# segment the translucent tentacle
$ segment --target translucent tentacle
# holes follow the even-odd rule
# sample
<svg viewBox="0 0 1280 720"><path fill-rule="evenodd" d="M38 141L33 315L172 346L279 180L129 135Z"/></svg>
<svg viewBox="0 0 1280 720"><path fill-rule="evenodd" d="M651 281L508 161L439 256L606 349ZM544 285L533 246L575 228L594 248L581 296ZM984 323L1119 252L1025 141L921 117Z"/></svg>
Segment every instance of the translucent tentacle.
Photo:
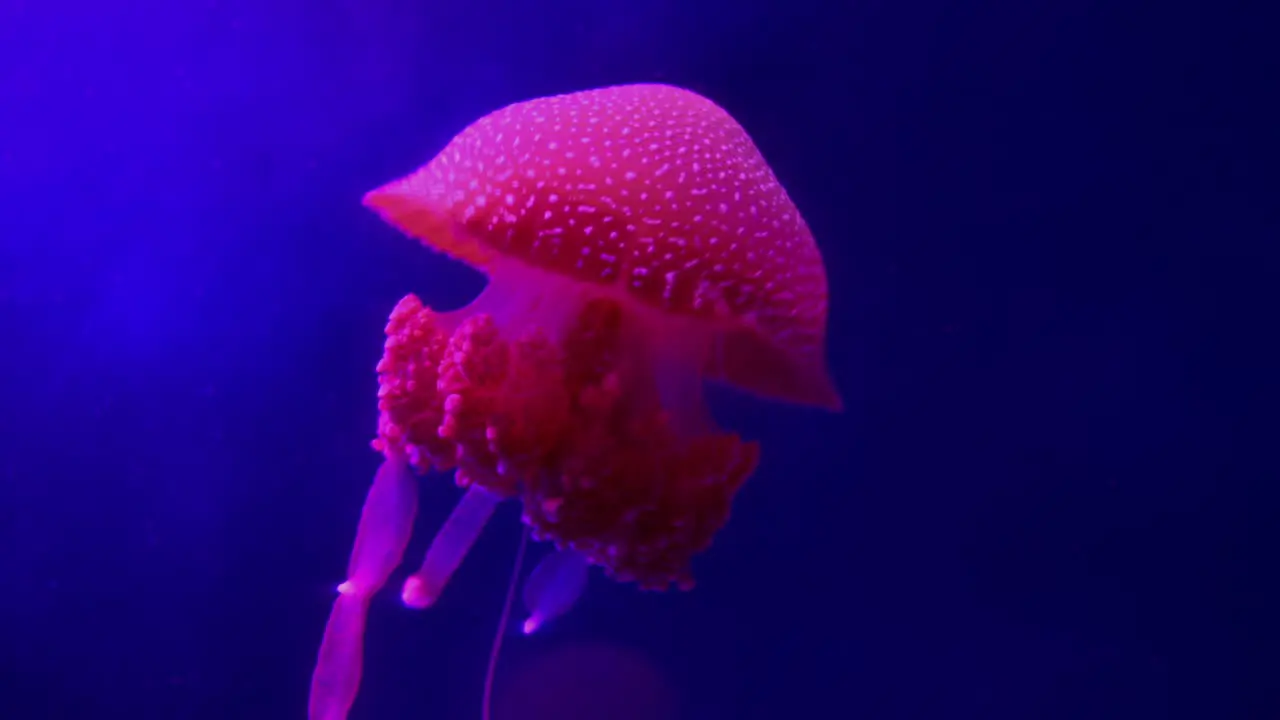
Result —
<svg viewBox="0 0 1280 720"><path fill-rule="evenodd" d="M362 673L363 638L369 598L360 595L340 593L335 601L328 620L311 684L308 714L309 720L345 720L358 691Z"/></svg>
<svg viewBox="0 0 1280 720"><path fill-rule="evenodd" d="M312 720L344 720L357 694L362 672L363 633L370 599L385 583L389 575L400 563L411 532L417 507L417 483L402 455L394 454L385 459L376 474L362 510L355 542L348 566L347 580L341 584L325 630L311 684L308 717Z"/></svg>
<svg viewBox="0 0 1280 720"><path fill-rule="evenodd" d="M434 604L450 578L492 515L501 498L477 485L473 485L466 492L433 540L419 570L405 581L402 591L402 600L408 606L421 610Z"/></svg>
<svg viewBox="0 0 1280 720"><path fill-rule="evenodd" d="M526 526L522 531L521 539L511 573L503 607L492 645L487 667L483 693L482 708L482 720L490 720L492 691L498 659L514 599L515 593L529 538L529 530Z"/></svg>
<svg viewBox="0 0 1280 720"><path fill-rule="evenodd" d="M579 599L585 587L587 576L587 561L581 554L569 549L556 551L546 556L536 567L524 586L524 601L530 615L523 625L524 632L529 635L546 623L568 612Z"/></svg>

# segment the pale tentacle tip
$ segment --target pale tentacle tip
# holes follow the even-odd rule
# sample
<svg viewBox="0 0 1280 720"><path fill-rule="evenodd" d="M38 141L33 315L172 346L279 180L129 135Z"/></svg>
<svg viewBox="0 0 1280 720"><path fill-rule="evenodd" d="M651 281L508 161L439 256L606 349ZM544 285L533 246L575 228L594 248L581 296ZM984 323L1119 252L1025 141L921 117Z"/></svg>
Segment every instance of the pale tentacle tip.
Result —
<svg viewBox="0 0 1280 720"><path fill-rule="evenodd" d="M535 614L525 620L522 627L524 634L529 635L538 630L543 624L543 618L542 618Z"/></svg>
<svg viewBox="0 0 1280 720"><path fill-rule="evenodd" d="M430 591L428 584L415 574L406 579L402 588L401 598L404 605L414 609L425 609L433 605L437 599L437 594Z"/></svg>
<svg viewBox="0 0 1280 720"><path fill-rule="evenodd" d="M336 589L340 595L352 595L357 594L358 590L354 583L351 580L347 580L338 585Z"/></svg>

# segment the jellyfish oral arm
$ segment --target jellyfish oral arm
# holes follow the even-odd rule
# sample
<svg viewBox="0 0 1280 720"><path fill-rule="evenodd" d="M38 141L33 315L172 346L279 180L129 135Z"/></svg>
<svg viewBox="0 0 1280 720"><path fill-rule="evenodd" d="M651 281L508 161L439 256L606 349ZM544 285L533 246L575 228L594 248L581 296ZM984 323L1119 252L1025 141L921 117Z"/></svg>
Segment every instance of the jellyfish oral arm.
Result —
<svg viewBox="0 0 1280 720"><path fill-rule="evenodd" d="M524 585L523 599L530 615L523 625L523 632L531 634L548 622L568 612L577 602L586 586L588 561L579 553L569 549L552 552L539 563Z"/></svg>
<svg viewBox="0 0 1280 720"><path fill-rule="evenodd" d="M370 598L385 584L390 574L400 563L412 529L417 506L417 483L404 457L397 453L388 455L377 472L362 510L346 581L342 583L326 626L311 684L308 716L310 720L341 720L346 717L357 693L362 673L363 635Z"/></svg>
<svg viewBox="0 0 1280 720"><path fill-rule="evenodd" d="M363 638L368 606L368 597L341 593L336 599L327 623L311 685L308 716L309 720L343 720L347 715L358 691L362 673Z"/></svg>
<svg viewBox="0 0 1280 720"><path fill-rule="evenodd" d="M433 540L419 570L405 581L401 597L405 605L417 609L427 608L435 602L453 574L487 523L502 498L477 485L469 488Z"/></svg>
<svg viewBox="0 0 1280 720"><path fill-rule="evenodd" d="M418 504L418 485L402 455L394 454L384 460L376 474L362 510L355 542L349 563L347 581L338 587L340 593L370 596L384 585L392 571L400 564L411 533Z"/></svg>

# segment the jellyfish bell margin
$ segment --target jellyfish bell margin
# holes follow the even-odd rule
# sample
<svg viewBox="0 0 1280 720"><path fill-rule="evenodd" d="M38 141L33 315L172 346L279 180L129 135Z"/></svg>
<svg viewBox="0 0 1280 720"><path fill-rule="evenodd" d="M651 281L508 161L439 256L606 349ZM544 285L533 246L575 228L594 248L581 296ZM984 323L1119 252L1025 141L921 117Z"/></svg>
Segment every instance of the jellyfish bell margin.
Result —
<svg viewBox="0 0 1280 720"><path fill-rule="evenodd" d="M838 410L840 403L825 368L826 277L810 231L743 130L720 108L693 93L663 85L623 86L516 103L471 124L422 169L365 195L365 204L408 235L486 272L490 282L474 303L453 312L436 312L409 294L391 311L378 373L378 434L372 445L384 455L361 514L347 575L325 631L312 683L310 718L345 719L359 687L367 602L402 561L417 507L416 475L451 472L463 496L432 541L421 566L400 589L403 603L416 609L432 606L502 500L519 500L529 537L556 545L524 584L527 633L569 611L583 590L588 565L645 589L692 588L691 559L707 548L728 518L733 496L758 465L760 447L716 426L703 404L703 380L719 380L764 397ZM486 681L484 718L501 636L498 632ZM500 625L505 625L520 567L516 567Z"/></svg>

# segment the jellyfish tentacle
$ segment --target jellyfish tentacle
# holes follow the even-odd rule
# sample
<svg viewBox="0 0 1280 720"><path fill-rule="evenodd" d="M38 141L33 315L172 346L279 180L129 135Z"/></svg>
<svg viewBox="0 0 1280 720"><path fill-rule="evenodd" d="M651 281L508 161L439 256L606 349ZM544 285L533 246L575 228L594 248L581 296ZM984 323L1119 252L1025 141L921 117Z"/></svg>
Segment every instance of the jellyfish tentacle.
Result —
<svg viewBox="0 0 1280 720"><path fill-rule="evenodd" d="M362 509L355 542L349 562L346 581L338 589L345 594L371 595L383 586L394 569L400 565L411 533L418 505L418 484L409 469L407 461L402 454L392 451L380 466Z"/></svg>
<svg viewBox="0 0 1280 720"><path fill-rule="evenodd" d="M338 588L339 593L327 622L311 683L308 717L312 720L343 720L347 715L358 691L362 673L363 637L370 598L385 584L390 574L400 563L412 529L417 506L417 484L403 455L394 451L389 453L377 471L363 507L345 581Z"/></svg>
<svg viewBox="0 0 1280 720"><path fill-rule="evenodd" d="M516 589L528 544L530 530L526 527L522 529L521 538L511 572L502 610L491 647L485 678L482 701L482 720L490 720L492 693L497 664L510 616Z"/></svg>
<svg viewBox="0 0 1280 720"><path fill-rule="evenodd" d="M491 517L501 497L476 484L469 488L433 540L419 570L405 581L401 597L405 605L417 609L423 609L432 605L436 601L451 577Z"/></svg>
<svg viewBox="0 0 1280 720"><path fill-rule="evenodd" d="M336 599L326 626L311 684L308 714L309 720L345 720L357 694L362 674L363 637L369 600L368 596L340 593Z"/></svg>
<svg viewBox="0 0 1280 720"><path fill-rule="evenodd" d="M550 553L537 565L525 584L523 594L524 603L530 615L523 625L524 634L531 634L548 622L567 613L578 601L586 585L588 564L585 557L576 551L567 548Z"/></svg>

